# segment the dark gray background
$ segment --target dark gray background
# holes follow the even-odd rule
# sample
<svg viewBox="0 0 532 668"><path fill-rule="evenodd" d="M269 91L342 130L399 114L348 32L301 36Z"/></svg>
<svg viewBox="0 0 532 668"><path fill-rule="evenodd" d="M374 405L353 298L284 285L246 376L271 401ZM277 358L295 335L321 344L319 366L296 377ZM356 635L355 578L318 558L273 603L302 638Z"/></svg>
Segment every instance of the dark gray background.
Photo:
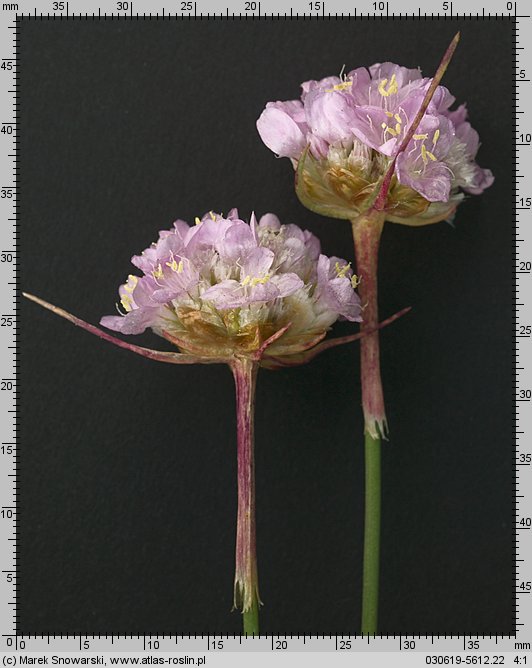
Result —
<svg viewBox="0 0 532 668"><path fill-rule="evenodd" d="M478 161L497 175L492 189L460 206L455 229L445 224L416 229L387 224L381 245L380 300L383 317L409 304L414 311L382 334L383 375L391 434L383 456L382 584L380 630L384 633L508 634L513 630L512 197L512 50L510 21L278 20L108 21L23 21L20 33L22 286L94 323L114 310L117 288L131 269L128 260L174 220L239 206L243 216L271 211L320 235L325 252L353 259L349 225L309 213L295 198L289 161L275 159L256 134L255 121L267 100L297 98L301 81L388 59L432 74L452 35L460 28L463 39L444 81L460 101L468 100L472 121L483 141ZM149 362L104 343L27 302L22 309L20 572L20 631L24 633L232 633L241 630L239 613L231 613L236 499L234 398L231 375L224 367L172 367ZM363 447L357 345L328 352L307 367L259 375L256 424L258 541L263 632L346 634L359 629L363 496ZM165 342L147 334L137 340L164 349ZM354 331L346 323L335 331Z"/></svg>

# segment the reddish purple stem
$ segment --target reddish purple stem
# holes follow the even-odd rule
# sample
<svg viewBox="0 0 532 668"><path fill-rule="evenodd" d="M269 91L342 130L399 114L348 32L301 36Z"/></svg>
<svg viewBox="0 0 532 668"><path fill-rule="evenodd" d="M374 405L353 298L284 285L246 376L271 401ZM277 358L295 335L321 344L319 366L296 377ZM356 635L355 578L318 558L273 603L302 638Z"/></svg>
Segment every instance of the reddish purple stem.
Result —
<svg viewBox="0 0 532 668"><path fill-rule="evenodd" d="M237 460L238 496L235 579L234 586L234 605L245 613L257 607L259 602L256 545L255 502L254 451L254 406L256 381L259 364L247 358L237 358L231 365L234 377L236 389L237 421Z"/></svg>
<svg viewBox="0 0 532 668"><path fill-rule="evenodd" d="M378 288L377 277L379 244L384 221L382 214L375 214L355 220L352 224L356 258L357 271L360 281L358 289L363 309L363 320L361 324L361 377L362 399L366 430L375 438L386 435L387 428L381 379L378 322Z"/></svg>

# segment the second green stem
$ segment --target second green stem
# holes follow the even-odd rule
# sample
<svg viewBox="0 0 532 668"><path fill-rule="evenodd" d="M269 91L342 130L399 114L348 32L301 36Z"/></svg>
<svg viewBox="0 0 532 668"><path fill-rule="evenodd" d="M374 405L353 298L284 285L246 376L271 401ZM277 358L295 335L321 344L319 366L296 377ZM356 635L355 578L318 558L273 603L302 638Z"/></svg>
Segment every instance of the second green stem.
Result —
<svg viewBox="0 0 532 668"><path fill-rule="evenodd" d="M259 603L256 594L249 610L243 612L243 627L244 635L251 635L251 636L259 634Z"/></svg>
<svg viewBox="0 0 532 668"><path fill-rule="evenodd" d="M364 543L362 589L362 622L361 631L365 634L375 633L377 629L378 613L379 584L380 542L381 503L381 443L380 438L374 438L366 431L365 438L365 506L364 529Z"/></svg>

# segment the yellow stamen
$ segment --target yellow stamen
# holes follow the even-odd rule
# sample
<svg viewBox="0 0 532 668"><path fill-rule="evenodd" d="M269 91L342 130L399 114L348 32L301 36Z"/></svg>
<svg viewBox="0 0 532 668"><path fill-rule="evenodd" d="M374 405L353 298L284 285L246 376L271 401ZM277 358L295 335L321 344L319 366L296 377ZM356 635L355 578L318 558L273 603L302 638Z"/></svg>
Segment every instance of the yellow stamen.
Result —
<svg viewBox="0 0 532 668"><path fill-rule="evenodd" d="M201 221L199 217L196 216L195 219L195 225L200 225L202 221Z"/></svg>
<svg viewBox="0 0 532 668"><path fill-rule="evenodd" d="M385 137L388 132L392 137L396 137L402 133L402 120L398 113L394 114L390 112L385 112L388 117L393 118L397 121L394 129L390 126L383 122L381 126L384 130Z"/></svg>
<svg viewBox="0 0 532 668"><path fill-rule="evenodd" d="M152 273L153 277L157 279L162 278L163 276L163 272L160 262L157 268L158 269L153 270Z"/></svg>
<svg viewBox="0 0 532 668"><path fill-rule="evenodd" d="M326 89L325 93L326 92L342 91L351 87L353 83L350 79L339 84L334 85L331 89Z"/></svg>
<svg viewBox="0 0 532 668"><path fill-rule="evenodd" d="M131 297L126 294L121 296L121 303L126 312L127 312L131 311L131 307L132 301Z"/></svg>
<svg viewBox="0 0 532 668"><path fill-rule="evenodd" d="M358 286L360 282L358 276L354 274L353 274L351 278L351 284L354 289Z"/></svg>
<svg viewBox="0 0 532 668"><path fill-rule="evenodd" d="M440 136L440 131L441 130L437 129L434 134L433 137L433 147L435 147L438 140Z"/></svg>
<svg viewBox="0 0 532 668"><path fill-rule="evenodd" d="M252 279L251 280L251 286L253 287L259 284L264 284L268 282L270 278L270 274L266 274L263 278L256 277Z"/></svg>
<svg viewBox="0 0 532 668"><path fill-rule="evenodd" d="M177 272L178 270L178 264L174 257L171 262L166 262L165 265L172 269L172 271Z"/></svg>
<svg viewBox="0 0 532 668"><path fill-rule="evenodd" d="M387 97L398 92L398 83L397 85L395 74L393 74L388 85L388 79L384 79L380 82L378 87L378 91L382 96ZM387 83L388 87L386 89Z"/></svg>
<svg viewBox="0 0 532 668"><path fill-rule="evenodd" d="M124 285L124 289L131 294L134 290L138 282L138 277L133 275L129 275L128 278L128 282Z"/></svg>
<svg viewBox="0 0 532 668"><path fill-rule="evenodd" d="M211 212L210 210L209 214L212 220L214 221L216 220L216 216L215 215L212 210Z"/></svg>
<svg viewBox="0 0 532 668"><path fill-rule="evenodd" d="M436 158L431 152L427 151L427 150L424 144L422 144L421 149L421 156L423 161L425 165L428 163L428 159L433 160L431 161L436 161Z"/></svg>
<svg viewBox="0 0 532 668"><path fill-rule="evenodd" d="M244 286L248 285L251 281L251 277L249 276L250 275L246 276L242 282L242 286Z"/></svg>
<svg viewBox="0 0 532 668"><path fill-rule="evenodd" d="M350 268L350 263L343 265L342 267L338 261L335 264L335 268L337 276L337 277L341 278L345 277Z"/></svg>
<svg viewBox="0 0 532 668"><path fill-rule="evenodd" d="M414 140L423 140L428 138L428 134L414 134L413 137Z"/></svg>

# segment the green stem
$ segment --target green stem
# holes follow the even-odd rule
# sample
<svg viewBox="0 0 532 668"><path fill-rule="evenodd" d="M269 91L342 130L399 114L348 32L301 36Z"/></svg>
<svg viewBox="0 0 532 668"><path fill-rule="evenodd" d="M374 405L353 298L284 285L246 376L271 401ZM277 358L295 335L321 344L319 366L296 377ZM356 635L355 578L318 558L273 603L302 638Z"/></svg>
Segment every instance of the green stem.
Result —
<svg viewBox="0 0 532 668"><path fill-rule="evenodd" d="M365 436L365 512L364 535L362 606L362 634L376 634L378 613L379 577L380 534L381 506L381 438L374 438L366 431Z"/></svg>
<svg viewBox="0 0 532 668"><path fill-rule="evenodd" d="M245 635L259 635L259 605L256 595L254 598L251 608L247 611L243 612L243 626Z"/></svg>

